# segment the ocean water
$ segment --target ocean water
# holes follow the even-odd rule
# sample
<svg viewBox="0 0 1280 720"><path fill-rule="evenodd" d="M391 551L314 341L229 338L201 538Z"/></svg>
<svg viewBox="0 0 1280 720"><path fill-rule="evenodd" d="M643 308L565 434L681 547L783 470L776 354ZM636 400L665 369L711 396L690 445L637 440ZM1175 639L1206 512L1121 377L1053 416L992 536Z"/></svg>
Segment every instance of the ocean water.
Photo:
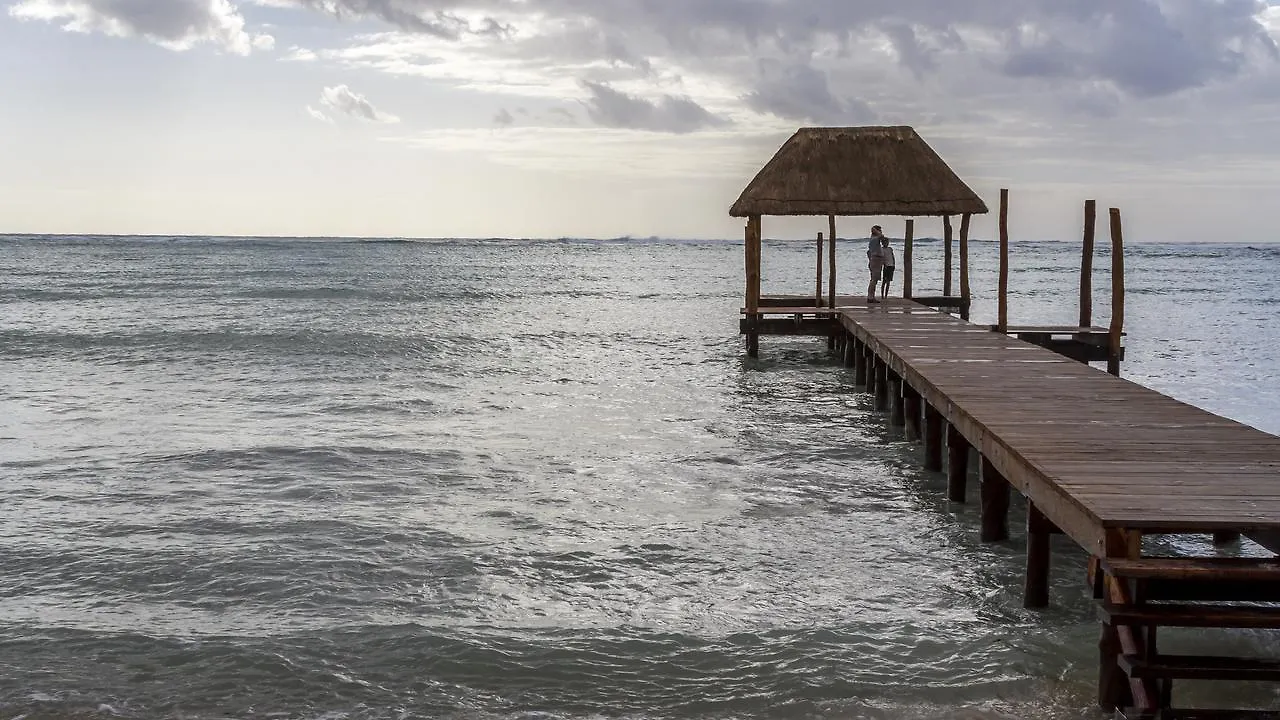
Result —
<svg viewBox="0 0 1280 720"><path fill-rule="evenodd" d="M975 508L946 502L944 477L921 470L919 448L891 429L818 340L763 338L761 359L746 361L735 327L743 289L741 244L709 241L394 241L0 236L0 718L919 718L1092 718L1098 629L1084 585L1084 554L1057 537L1051 609L1033 612L1021 608L1022 542L979 544ZM1280 246L1136 244L1127 251L1128 378L1271 432L1280 432ZM1070 243L1014 243L1011 322L1074 322L1079 250ZM765 250L765 292L807 292L813 287L812 244L769 241ZM1187 685L1182 704L1276 706L1273 688ZM995 248L974 244L975 321L994 316ZM916 289L940 286L939 243L920 243ZM1107 253L1099 252L1095 319L1108 320ZM857 285L859 242L841 248L842 290ZM1257 652L1276 651L1273 636L1244 632L1221 641ZM1210 643L1194 633L1169 642Z"/></svg>

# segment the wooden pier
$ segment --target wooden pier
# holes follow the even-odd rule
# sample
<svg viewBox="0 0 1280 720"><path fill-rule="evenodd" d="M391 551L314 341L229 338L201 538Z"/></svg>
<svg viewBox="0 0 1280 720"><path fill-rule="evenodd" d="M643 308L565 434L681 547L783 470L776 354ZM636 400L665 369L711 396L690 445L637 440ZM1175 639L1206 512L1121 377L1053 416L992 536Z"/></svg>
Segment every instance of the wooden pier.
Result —
<svg viewBox="0 0 1280 720"><path fill-rule="evenodd" d="M789 141L733 207L746 218L747 291L741 326L749 356L759 353L759 335L812 335L824 337L891 422L922 443L924 468L947 474L950 501L981 503L980 539L993 543L1008 540L1010 500L1014 490L1027 499L1025 605L1040 608L1049 603L1050 535L1064 533L1088 553L1089 564L1078 569L1097 601L1100 621L1098 705L1129 720L1280 718L1280 710L1176 709L1174 683L1184 680L1280 681L1280 658L1161 653L1158 643L1164 628L1280 628L1280 558L1222 557L1213 549L1198 557L1148 557L1142 539L1150 535L1203 536L1219 546L1249 535L1274 548L1280 535L1280 438L1173 399L1118 377L1124 305L1115 307L1109 327L1093 327L1082 303L1080 328L1009 328L1002 298L997 326L979 326L908 297L876 301L836 295L834 277L825 297L820 282L814 297L769 297L760 293L760 219L757 213L934 214L977 211L966 196L927 204L928 197L911 197L911 183L867 182L856 187L780 186L768 177ZM828 129L835 144L902 142L900 129ZM1007 282L1006 193L1001 192L1002 296ZM1111 211L1114 248L1121 249L1119 212ZM859 152L836 149L831 156L860 159ZM1106 360L1110 373L1088 365L1089 360ZM1079 342L1099 348L1079 358ZM1076 345L1054 344L1063 335L1076 337ZM979 473L970 478L971 456L976 456ZM962 271L963 301L968 302L967 276ZM1123 264L1115 286L1123 293ZM875 195L882 192L897 193L891 201Z"/></svg>

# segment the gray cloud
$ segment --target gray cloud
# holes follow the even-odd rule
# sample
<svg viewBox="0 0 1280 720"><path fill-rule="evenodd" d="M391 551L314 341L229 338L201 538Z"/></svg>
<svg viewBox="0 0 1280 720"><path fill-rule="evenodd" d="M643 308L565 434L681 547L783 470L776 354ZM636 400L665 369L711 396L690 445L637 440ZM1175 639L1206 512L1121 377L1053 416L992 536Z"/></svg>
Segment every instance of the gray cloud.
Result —
<svg viewBox="0 0 1280 720"><path fill-rule="evenodd" d="M770 114L787 119L837 125L865 124L873 120L874 114L865 103L838 99L831 91L827 75L802 62L785 63L771 60L759 62L759 73L755 83L757 89L743 98L748 107L757 112Z"/></svg>
<svg viewBox="0 0 1280 720"><path fill-rule="evenodd" d="M729 124L727 119L714 115L689 98L664 95L656 102L626 94L599 83L586 81L582 84L592 96L585 102L588 115L594 122L605 127L637 129L673 133L686 133L705 128L723 126Z"/></svg>
<svg viewBox="0 0 1280 720"><path fill-rule="evenodd" d="M67 30L82 32L95 32L122 37L141 37L174 50L184 50L203 43L213 44L233 53L246 55L255 49L269 50L274 46L274 38L265 34L254 35L246 31L244 18L228 0L20 0L9 7L9 14L19 19L58 22Z"/></svg>
<svg viewBox="0 0 1280 720"><path fill-rule="evenodd" d="M505 109L502 109L494 116L493 121L496 125L503 126L509 126L513 124L515 120L514 116L509 111Z"/></svg>
<svg viewBox="0 0 1280 720"><path fill-rule="evenodd" d="M706 109L729 111L710 98L739 97L743 109L787 119L841 123L917 117L942 97L1019 97L1016 113L1037 112L1027 101L1040 95L1038 111L1047 115L1059 108L1057 97L1077 97L1082 110L1115 114L1136 100L1146 102L1245 78L1258 68L1274 68L1280 50L1258 19L1268 4L1260 0L975 0L960 2L921 0L699 0L694 2L618 0L15 0L8 12L17 18L60 23L69 29L142 37L175 49L208 43L239 54L271 46L270 36L249 33L235 3L308 9L342 19L374 19L435 42L454 43L526 72L526 77L539 76L566 84L582 79L589 82L587 106L596 123L671 128L707 127L725 119ZM363 60L363 67L426 74L423 62ZM632 97L611 89L621 83L646 83L649 91ZM944 112L966 112L952 103Z"/></svg>
<svg viewBox="0 0 1280 720"><path fill-rule="evenodd" d="M320 101L322 105L338 112L360 119L373 122L388 123L394 123L400 121L397 117L380 111L376 108L363 96L352 91L345 85L339 85L334 87L327 87L323 89Z"/></svg>

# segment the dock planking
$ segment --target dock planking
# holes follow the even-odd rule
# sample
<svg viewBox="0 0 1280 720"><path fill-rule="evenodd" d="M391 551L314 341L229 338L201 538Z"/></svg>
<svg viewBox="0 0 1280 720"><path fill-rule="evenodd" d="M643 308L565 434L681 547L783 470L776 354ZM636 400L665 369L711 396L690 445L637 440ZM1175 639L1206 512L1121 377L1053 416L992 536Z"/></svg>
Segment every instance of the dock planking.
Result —
<svg viewBox="0 0 1280 720"><path fill-rule="evenodd" d="M1088 551L1105 556L1108 529L1144 533L1208 533L1225 530L1243 532L1280 529L1280 438L1216 415L1005 334L990 332L945 314L902 300L873 305L855 304L837 307L841 326L926 399L1006 479L1031 500L1046 517Z"/></svg>

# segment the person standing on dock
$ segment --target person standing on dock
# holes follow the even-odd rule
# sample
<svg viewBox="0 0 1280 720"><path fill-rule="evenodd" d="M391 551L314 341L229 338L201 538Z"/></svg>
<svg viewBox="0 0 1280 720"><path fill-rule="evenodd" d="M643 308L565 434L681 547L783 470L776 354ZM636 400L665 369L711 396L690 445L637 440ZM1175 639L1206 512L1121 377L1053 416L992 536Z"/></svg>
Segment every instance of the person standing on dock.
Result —
<svg viewBox="0 0 1280 720"><path fill-rule="evenodd" d="M882 258L883 271L883 278L881 286L881 299L887 299L888 290L894 276L896 261L894 252L887 237L881 237L882 246L880 250Z"/></svg>
<svg viewBox="0 0 1280 720"><path fill-rule="evenodd" d="M883 264L882 245L883 235L881 226L875 224L871 229L871 236L867 252L870 275L870 281L866 301L870 303L880 303L876 296L877 286L881 283L883 272Z"/></svg>

